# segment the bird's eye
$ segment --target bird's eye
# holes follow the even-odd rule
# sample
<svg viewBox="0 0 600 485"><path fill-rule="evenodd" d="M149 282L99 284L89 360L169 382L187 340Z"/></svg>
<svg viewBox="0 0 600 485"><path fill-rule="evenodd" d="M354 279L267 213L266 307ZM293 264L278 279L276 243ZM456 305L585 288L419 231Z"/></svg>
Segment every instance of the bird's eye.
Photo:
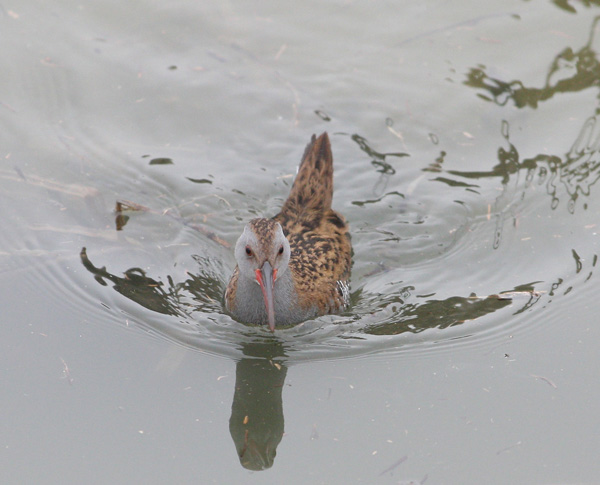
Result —
<svg viewBox="0 0 600 485"><path fill-rule="evenodd" d="M248 246L246 246L245 251L248 256L252 256L253 253L250 247Z"/></svg>
<svg viewBox="0 0 600 485"><path fill-rule="evenodd" d="M283 246L282 245L279 249L278 253L281 255L283 254L284 250Z"/></svg>

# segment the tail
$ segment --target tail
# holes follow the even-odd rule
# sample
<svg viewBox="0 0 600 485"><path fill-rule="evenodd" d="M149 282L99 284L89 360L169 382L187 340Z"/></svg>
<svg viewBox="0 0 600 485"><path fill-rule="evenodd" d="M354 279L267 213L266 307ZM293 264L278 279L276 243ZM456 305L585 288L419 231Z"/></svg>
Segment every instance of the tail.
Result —
<svg viewBox="0 0 600 485"><path fill-rule="evenodd" d="M324 132L317 138L314 134L306 148L289 196L282 208L281 213L294 212L305 210L325 211L331 209L333 190L333 160L329 136Z"/></svg>

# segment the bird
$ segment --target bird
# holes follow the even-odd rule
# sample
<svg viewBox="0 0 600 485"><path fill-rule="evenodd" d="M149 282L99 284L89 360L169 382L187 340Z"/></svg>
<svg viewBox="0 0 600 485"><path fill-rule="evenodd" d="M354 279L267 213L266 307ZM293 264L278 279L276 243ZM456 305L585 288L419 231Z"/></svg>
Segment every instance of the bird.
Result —
<svg viewBox="0 0 600 485"><path fill-rule="evenodd" d="M234 252L237 264L228 283L224 296L225 308L234 319L246 324L267 325L273 333L276 327L291 326L321 315L341 312L349 306L350 294L349 282L352 260L352 250L349 227L343 216L331 208L333 193L333 157L328 133L324 132L318 137L313 134L305 150L289 195L278 214L271 218L254 218L246 224L235 246Z"/></svg>

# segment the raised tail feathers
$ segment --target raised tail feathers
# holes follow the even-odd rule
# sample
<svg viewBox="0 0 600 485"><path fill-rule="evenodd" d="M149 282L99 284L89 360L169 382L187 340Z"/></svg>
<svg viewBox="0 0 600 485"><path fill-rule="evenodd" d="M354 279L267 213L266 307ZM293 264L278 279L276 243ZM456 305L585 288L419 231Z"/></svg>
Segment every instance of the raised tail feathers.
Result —
<svg viewBox="0 0 600 485"><path fill-rule="evenodd" d="M306 148L290 193L282 208L282 213L289 211L296 212L306 210L324 211L331 208L333 192L333 160L329 136L324 132L317 138L314 134Z"/></svg>

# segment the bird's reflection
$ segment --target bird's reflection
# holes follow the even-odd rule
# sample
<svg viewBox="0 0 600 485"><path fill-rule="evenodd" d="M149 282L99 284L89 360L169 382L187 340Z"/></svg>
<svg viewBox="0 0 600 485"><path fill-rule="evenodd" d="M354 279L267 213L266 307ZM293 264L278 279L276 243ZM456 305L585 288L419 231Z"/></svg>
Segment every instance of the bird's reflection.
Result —
<svg viewBox="0 0 600 485"><path fill-rule="evenodd" d="M243 348L244 357L237 362L235 388L229 425L230 434L233 439L242 467L252 470L261 470L269 468L273 465L277 449L284 432L284 419L282 395L287 369L284 363L284 348L279 342L267 343L246 344Z"/></svg>

